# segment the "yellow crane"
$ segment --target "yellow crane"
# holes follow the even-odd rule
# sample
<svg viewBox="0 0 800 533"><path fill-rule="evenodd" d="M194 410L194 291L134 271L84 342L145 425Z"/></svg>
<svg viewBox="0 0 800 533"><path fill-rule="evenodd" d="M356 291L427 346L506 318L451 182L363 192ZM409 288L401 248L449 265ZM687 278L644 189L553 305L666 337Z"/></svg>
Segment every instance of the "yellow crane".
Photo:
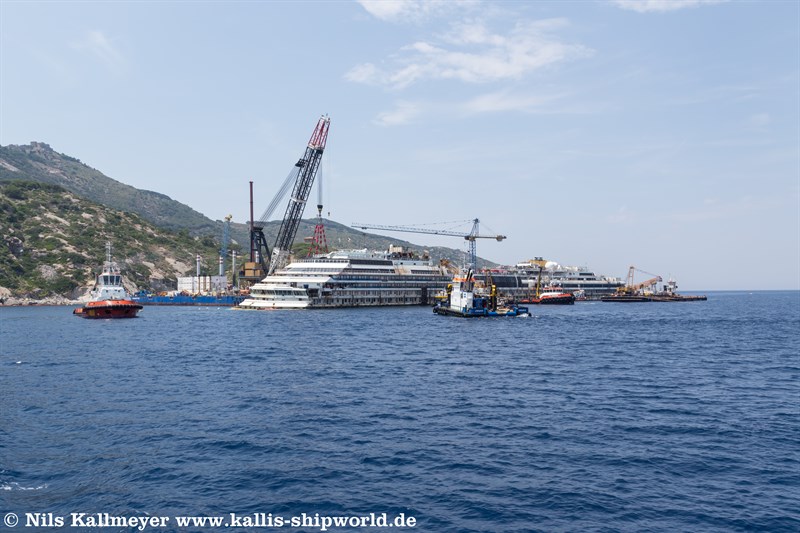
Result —
<svg viewBox="0 0 800 533"><path fill-rule="evenodd" d="M532 295L532 297L539 298L541 294L540 290L541 286L542 273L548 261L540 257L528 260L528 263L532 266L538 266L538 275L535 290L535 296Z"/></svg>
<svg viewBox="0 0 800 533"><path fill-rule="evenodd" d="M617 288L617 294L633 295L644 294L652 291L647 290L663 281L662 277L639 269L634 266L630 266L628 272L625 286ZM634 275L637 271L644 274L649 275L653 277L643 282L638 283L634 283Z"/></svg>

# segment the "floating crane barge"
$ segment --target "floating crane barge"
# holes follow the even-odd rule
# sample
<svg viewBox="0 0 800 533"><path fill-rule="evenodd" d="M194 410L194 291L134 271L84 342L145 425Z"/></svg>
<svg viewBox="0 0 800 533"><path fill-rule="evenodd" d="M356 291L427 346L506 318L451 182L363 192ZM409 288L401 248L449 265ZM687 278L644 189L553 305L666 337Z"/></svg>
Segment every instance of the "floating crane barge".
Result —
<svg viewBox="0 0 800 533"><path fill-rule="evenodd" d="M662 277L642 271L633 266L630 266L625 286L619 288L615 294L602 297L600 301L607 302L620 302L624 303L637 302L676 302L699 301L707 301L706 295L681 295L676 292L677 288L677 283L671 279L664 285L662 291L656 291L657 284L662 282ZM633 283L634 273L637 271L653 276L655 276L645 281L637 284Z"/></svg>

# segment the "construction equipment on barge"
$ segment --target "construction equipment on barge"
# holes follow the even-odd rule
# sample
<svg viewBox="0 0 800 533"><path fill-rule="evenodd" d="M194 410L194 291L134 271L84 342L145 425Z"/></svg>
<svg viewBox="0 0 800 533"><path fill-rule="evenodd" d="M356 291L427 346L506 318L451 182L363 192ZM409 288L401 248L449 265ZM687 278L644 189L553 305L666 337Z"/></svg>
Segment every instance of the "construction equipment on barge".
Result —
<svg viewBox="0 0 800 533"><path fill-rule="evenodd" d="M704 301L708 298L704 295L681 295L676 292L677 288L677 283L671 279L665 284L659 292L656 285L664 280L661 276L649 273L639 269L634 266L630 266L625 286L618 288L615 294L602 297L600 300L604 302L621 302L625 303L636 302L671 302ZM649 275L654 277L640 283L634 283L634 275L636 271Z"/></svg>

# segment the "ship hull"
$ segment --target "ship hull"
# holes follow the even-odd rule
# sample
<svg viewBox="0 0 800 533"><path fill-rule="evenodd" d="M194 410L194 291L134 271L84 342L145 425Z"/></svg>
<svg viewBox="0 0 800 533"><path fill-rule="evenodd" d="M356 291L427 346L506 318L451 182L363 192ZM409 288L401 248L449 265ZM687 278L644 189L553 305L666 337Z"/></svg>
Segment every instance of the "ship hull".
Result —
<svg viewBox="0 0 800 533"><path fill-rule="evenodd" d="M83 307L74 309L73 314L83 318L98 319L121 318L136 318L138 313L142 308L142 306L130 300L106 300L108 301L90 302Z"/></svg>
<svg viewBox="0 0 800 533"><path fill-rule="evenodd" d="M516 306L511 308L492 310L480 308L472 308L465 311L444 306L436 306L433 310L434 313L439 315L460 317L465 318L480 318L530 316L527 307Z"/></svg>
<svg viewBox="0 0 800 533"><path fill-rule="evenodd" d="M576 299L572 294L560 294L559 295L547 296L543 296L539 298L533 298L519 301L522 303L541 305L573 305Z"/></svg>
<svg viewBox="0 0 800 533"><path fill-rule="evenodd" d="M668 295L666 296L656 295L651 297L651 301L679 302L698 301L707 301L707 297L703 295Z"/></svg>
<svg viewBox="0 0 800 533"><path fill-rule="evenodd" d="M236 306L244 300L243 296L229 295L222 296L204 295L191 296L185 295L166 296L148 295L142 296L134 296L133 300L137 303L143 305L176 306Z"/></svg>
<svg viewBox="0 0 800 533"><path fill-rule="evenodd" d="M653 300L649 297L643 296L632 296L625 295L621 296L607 296L600 299L603 302L613 302L628 303L645 302L649 302Z"/></svg>
<svg viewBox="0 0 800 533"><path fill-rule="evenodd" d="M299 309L306 309L312 306L309 301L284 301L268 300L246 299L237 305L236 309L265 310Z"/></svg>
<svg viewBox="0 0 800 533"><path fill-rule="evenodd" d="M680 295L656 295L642 296L634 295L610 296L601 298L601 301L606 302L678 302L701 301L706 301L708 297L701 295L692 295L688 296Z"/></svg>

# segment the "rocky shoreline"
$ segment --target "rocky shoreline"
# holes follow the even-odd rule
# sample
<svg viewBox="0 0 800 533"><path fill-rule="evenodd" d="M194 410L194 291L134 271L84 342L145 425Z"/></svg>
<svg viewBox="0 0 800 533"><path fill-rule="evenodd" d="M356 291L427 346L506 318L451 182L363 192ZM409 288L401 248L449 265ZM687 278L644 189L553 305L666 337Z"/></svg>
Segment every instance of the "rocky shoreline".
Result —
<svg viewBox="0 0 800 533"><path fill-rule="evenodd" d="M62 295L52 295L44 297L37 297L34 295L14 295L10 289L4 287L0 287L0 307L25 306L72 306L82 304L90 300L89 289L84 287L73 291L70 298Z"/></svg>
<svg viewBox="0 0 800 533"><path fill-rule="evenodd" d="M66 298L62 296L52 296L41 299L36 299L25 297L10 297L0 298L0 307L25 306L69 306L82 304L84 301Z"/></svg>

